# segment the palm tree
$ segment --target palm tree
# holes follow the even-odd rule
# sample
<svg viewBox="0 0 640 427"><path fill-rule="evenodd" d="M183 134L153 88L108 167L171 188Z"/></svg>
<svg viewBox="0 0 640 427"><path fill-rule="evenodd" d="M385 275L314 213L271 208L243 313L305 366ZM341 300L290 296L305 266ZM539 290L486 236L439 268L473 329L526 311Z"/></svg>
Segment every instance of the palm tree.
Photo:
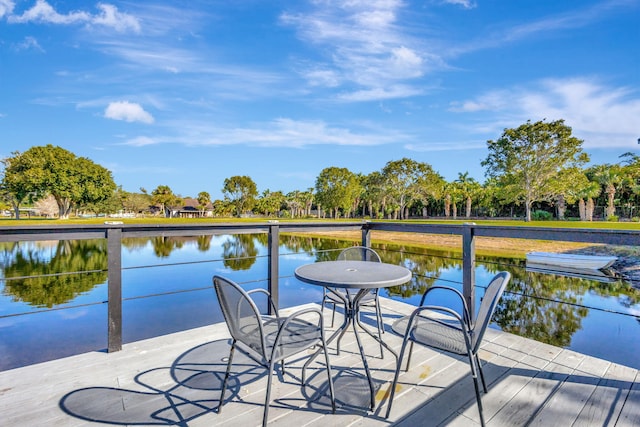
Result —
<svg viewBox="0 0 640 427"><path fill-rule="evenodd" d="M481 187L480 185L474 178L470 177L468 172L458 173L458 179L454 182L458 184L457 186L458 190L466 202L465 218L470 218L471 214L472 206L472 200L477 194Z"/></svg>
<svg viewBox="0 0 640 427"><path fill-rule="evenodd" d="M596 198L600 195L601 191L599 183L591 181L587 186L582 189L581 196L579 200L580 208L580 212L581 220L588 221L593 221L594 203L594 198ZM586 205L584 199L586 198Z"/></svg>
<svg viewBox="0 0 640 427"><path fill-rule="evenodd" d="M607 201L606 218L610 218L615 216L615 203L616 186L621 182L622 178L621 170L619 165L604 164L596 166L593 170L593 177L595 181L602 185L607 196Z"/></svg>

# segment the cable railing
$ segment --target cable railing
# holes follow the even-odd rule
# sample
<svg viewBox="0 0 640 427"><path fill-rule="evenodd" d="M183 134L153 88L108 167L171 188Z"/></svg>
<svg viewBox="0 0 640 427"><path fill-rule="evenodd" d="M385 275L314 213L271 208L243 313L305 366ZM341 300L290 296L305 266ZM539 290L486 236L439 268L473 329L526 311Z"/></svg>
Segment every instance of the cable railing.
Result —
<svg viewBox="0 0 640 427"><path fill-rule="evenodd" d="M188 292L202 291L210 287L205 286L173 290L128 297L122 295L122 271L149 268L179 266L222 261L216 260L183 261L171 263L122 267L122 240L131 237L156 237L246 234L267 234L267 254L254 257L267 259L267 277L255 279L251 282L265 282L275 301L278 305L279 279L290 278L279 274L280 257L288 255L279 253L280 233L297 233L361 231L361 245L371 246L372 232L378 233L391 232L432 234L461 236L461 256L455 259L462 264L462 290L469 306L474 306L476 288L475 277L477 259L475 251L476 237L486 237L592 243L636 246L640 241L640 232L632 230L618 230L568 229L533 227L512 227L496 225L456 224L429 224L410 222L341 222L319 221L315 222L267 222L220 224L165 224L157 225L125 224L41 226L22 227L18 226L0 227L0 242L16 242L21 241L107 239L107 269L89 271L80 273L107 273L107 300L51 308L33 311L37 313L107 304L108 340L107 350L111 352L122 349L122 302ZM545 298L520 292L521 297L536 298ZM28 313L10 313L0 318L24 315ZM447 280L441 278L424 276L424 279ZM60 272L51 275L64 275L70 272ZM329 252L315 249L314 253ZM4 277L3 281L17 279ZM592 309L600 309L596 307L583 306ZM238 261L248 257L237 257ZM613 311L617 314L631 314Z"/></svg>

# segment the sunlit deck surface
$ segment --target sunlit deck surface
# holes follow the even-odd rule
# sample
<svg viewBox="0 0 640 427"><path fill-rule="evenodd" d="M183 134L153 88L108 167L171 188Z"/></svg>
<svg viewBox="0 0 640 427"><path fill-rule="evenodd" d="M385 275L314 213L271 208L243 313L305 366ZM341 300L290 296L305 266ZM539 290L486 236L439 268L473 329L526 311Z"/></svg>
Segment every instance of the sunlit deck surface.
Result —
<svg viewBox="0 0 640 427"><path fill-rule="evenodd" d="M229 347L228 331L225 324L218 324L125 345L122 351L113 353L93 352L16 369L0 373L0 424L7 426L64 426L87 425L89 421L118 425L256 426L261 424L266 382L265 371L237 352L226 403L219 415L216 410ZM290 360L283 382L274 376L269 424L276 426L433 426L438 425L461 426L480 425L467 361L416 345L410 371L401 375L391 417L385 420L386 394L395 364L393 356L387 352L381 360L379 346L365 334L361 334L378 390L376 411L368 411L369 390L352 332L343 339L340 355L336 355L334 342L330 347L338 408L335 414L331 414L326 387L326 374L320 356L311 364L306 387L300 387L301 366L305 359ZM483 398L488 426L540 425L545 426L640 426L640 381L638 370L491 329L487 334L481 357L490 390ZM382 303L387 330L384 340L398 350L402 339L389 330L394 318L410 313L410 306L383 298Z"/></svg>

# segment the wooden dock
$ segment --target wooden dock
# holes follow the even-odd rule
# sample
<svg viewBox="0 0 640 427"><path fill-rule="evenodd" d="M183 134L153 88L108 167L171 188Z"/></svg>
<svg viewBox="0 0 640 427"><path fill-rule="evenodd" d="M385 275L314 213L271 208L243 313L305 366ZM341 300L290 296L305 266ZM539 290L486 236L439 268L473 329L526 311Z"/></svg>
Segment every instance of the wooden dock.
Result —
<svg viewBox="0 0 640 427"><path fill-rule="evenodd" d="M229 336L225 324L218 324L124 345L123 351L112 353L94 352L0 372L0 426L83 426L100 423L109 425L260 426L266 385L265 371L236 352L234 371L222 413L216 411L229 348ZM335 414L331 413L322 356L312 363L307 384L300 387L301 364L307 359L291 360L284 376L274 376L269 424L276 426L464 426L480 425L467 361L417 346L412 359L412 369L401 375L391 417L384 419L387 392L395 365L394 357L388 352L381 359L379 345L362 333L377 389L375 411L368 411L369 391L353 334L344 337L339 357L332 344L331 360L338 408ZM487 426L640 426L640 379L638 370L491 329L487 334L481 357L490 392L482 396ZM387 330L383 339L398 350L402 339L391 332L389 325L396 318L410 312L411 307L399 302L381 298Z"/></svg>

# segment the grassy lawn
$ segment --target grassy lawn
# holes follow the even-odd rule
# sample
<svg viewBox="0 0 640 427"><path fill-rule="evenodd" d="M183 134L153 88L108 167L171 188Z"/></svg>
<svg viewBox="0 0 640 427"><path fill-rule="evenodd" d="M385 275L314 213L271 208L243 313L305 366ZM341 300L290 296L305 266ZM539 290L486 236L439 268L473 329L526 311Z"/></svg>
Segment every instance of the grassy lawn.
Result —
<svg viewBox="0 0 640 427"><path fill-rule="evenodd" d="M156 217L134 218L75 218L64 220L40 218L25 218L18 220L7 218L0 218L0 226L56 225L61 224L103 224L106 220L121 221L125 224L153 224L230 223L238 222L249 223L259 223L269 220L258 218L169 218ZM505 220L501 219L483 220L472 220L462 219L454 220L424 219L413 219L411 220L375 220L382 222L395 222L404 223L408 222L430 224L463 224L467 222L472 222L478 225L501 226L541 227L556 228L579 228L625 230L640 230L640 222L613 222L601 221L587 222L571 220L563 221L537 221L525 222L521 220ZM337 221L356 222L361 219L314 219L278 219L280 223L293 222L333 222Z"/></svg>

